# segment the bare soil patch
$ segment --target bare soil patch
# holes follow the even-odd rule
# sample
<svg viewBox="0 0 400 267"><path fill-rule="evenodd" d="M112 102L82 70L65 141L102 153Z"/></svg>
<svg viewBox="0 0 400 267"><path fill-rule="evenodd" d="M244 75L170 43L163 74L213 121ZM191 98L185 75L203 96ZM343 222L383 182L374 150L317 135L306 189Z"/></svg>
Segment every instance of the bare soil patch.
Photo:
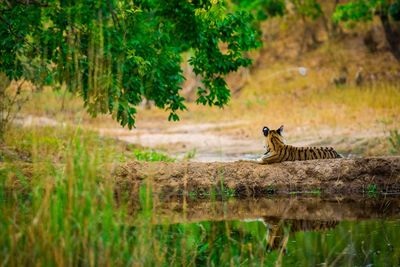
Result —
<svg viewBox="0 0 400 267"><path fill-rule="evenodd" d="M200 197L204 195L214 194L218 195L231 194L238 196L258 196L268 194L285 194L293 192L310 192L328 194L381 193L400 193L400 157L376 157L372 158L346 159L319 160L288 162L269 165L260 165L248 162L217 162L211 163L189 162L166 163L160 162L153 163L133 161L116 169L116 192L127 192L136 194L142 185L146 185L151 188L153 193L167 197L187 195L194 195Z"/></svg>

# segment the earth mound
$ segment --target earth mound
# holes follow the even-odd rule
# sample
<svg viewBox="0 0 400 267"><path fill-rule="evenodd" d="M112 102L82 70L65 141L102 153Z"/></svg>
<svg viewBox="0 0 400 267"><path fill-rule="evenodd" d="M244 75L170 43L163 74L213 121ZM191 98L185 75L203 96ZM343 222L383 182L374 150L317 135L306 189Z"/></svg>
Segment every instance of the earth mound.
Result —
<svg viewBox="0 0 400 267"><path fill-rule="evenodd" d="M150 187L153 193L166 197L171 197L188 195L200 197L212 194L220 195L253 196L259 196L269 194L285 194L295 192L303 193L307 192L322 193L329 195L341 194L372 193L400 193L400 157L375 157L371 158L347 159L316 160L288 162L268 165L261 165L249 162L215 162L211 163L185 162L168 163L162 162L145 162L133 161L117 168L116 173L116 192L124 192L137 193L140 187L144 185Z"/></svg>

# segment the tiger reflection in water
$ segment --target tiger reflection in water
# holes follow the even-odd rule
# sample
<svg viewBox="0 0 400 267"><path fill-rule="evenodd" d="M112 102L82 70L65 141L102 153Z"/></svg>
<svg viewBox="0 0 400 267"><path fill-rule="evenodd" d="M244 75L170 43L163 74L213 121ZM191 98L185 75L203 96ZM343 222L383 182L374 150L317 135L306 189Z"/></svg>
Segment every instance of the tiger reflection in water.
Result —
<svg viewBox="0 0 400 267"><path fill-rule="evenodd" d="M283 220L279 218L275 217L263 217L262 220L268 230L267 237L266 235L267 246L266 248L269 252L273 250L280 250L284 254L286 253L286 249L289 237L290 234L294 234L301 231L324 231L333 229L340 223L335 220L330 221L316 220L293 219L287 220Z"/></svg>

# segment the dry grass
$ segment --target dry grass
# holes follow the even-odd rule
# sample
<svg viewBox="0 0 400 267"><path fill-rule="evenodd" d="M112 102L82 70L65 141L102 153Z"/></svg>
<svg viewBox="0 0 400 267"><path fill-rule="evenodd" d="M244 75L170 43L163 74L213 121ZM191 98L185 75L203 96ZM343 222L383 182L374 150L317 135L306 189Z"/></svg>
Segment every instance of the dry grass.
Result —
<svg viewBox="0 0 400 267"><path fill-rule="evenodd" d="M193 123L222 122L240 121L244 124L216 128L219 134L235 135L240 138L260 138L260 128L265 125L275 129L284 123L287 141L303 144L322 144L333 145L343 152L367 155L382 155L387 154L389 150L387 139L390 131L399 128L400 114L400 88L393 84L379 84L357 87L353 85L338 87L327 84L331 73L324 71L310 71L304 78L295 72L282 72L278 75L271 75L278 72L282 67L274 67L269 70L259 70L252 77L247 86L239 96L232 99L229 105L223 109L198 106L193 103L189 103L189 112L182 113L180 124ZM116 128L121 127L108 115L101 115L94 119L86 113L81 100L68 94L64 95L47 89L42 93L35 93L32 99L25 107L22 114L29 114L54 118L58 121L81 125L90 129L107 128ZM167 121L167 112L153 108L149 110L139 108L137 123L138 127L157 125L161 127L173 127L174 123ZM64 107L62 111L60 105L64 100Z"/></svg>
<svg viewBox="0 0 400 267"><path fill-rule="evenodd" d="M277 79L268 80L264 82L254 79L248 86L241 96L235 99L224 109L201 107L190 105L190 112L182 115L182 120L186 122L191 121L201 122L210 121L228 121L237 120L244 121L243 129L251 136L255 137L259 135L259 130L264 124L272 128L278 127L283 123L292 134L317 134L330 128L333 134L337 131L342 132L362 132L370 131L374 133L381 133L399 127L400 115L400 88L394 85L377 85L358 88L353 86L339 88L331 87L320 88L311 76L310 83L306 83L305 78L299 78L299 83L291 82L285 83ZM159 117L161 112L150 111L143 114L144 119ZM265 75L259 73L261 77Z"/></svg>

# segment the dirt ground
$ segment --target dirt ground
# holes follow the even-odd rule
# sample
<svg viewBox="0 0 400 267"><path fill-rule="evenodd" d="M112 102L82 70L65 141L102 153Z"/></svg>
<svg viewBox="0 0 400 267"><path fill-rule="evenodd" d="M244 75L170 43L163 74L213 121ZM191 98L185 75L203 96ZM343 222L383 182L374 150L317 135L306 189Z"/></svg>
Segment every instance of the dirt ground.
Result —
<svg viewBox="0 0 400 267"><path fill-rule="evenodd" d="M137 194L141 186L146 185L155 194L160 195L166 198L185 195L186 196L207 197L211 194L222 196L226 195L245 196L257 196L271 194L285 194L299 192L303 193L308 192L327 195L381 193L400 193L400 157L377 157L373 158L316 160L290 162L268 165L260 165L248 162L217 162L211 163L189 162L179 162L175 163L155 162L151 163L134 161L118 168L115 173L117 193L127 192L131 194Z"/></svg>

